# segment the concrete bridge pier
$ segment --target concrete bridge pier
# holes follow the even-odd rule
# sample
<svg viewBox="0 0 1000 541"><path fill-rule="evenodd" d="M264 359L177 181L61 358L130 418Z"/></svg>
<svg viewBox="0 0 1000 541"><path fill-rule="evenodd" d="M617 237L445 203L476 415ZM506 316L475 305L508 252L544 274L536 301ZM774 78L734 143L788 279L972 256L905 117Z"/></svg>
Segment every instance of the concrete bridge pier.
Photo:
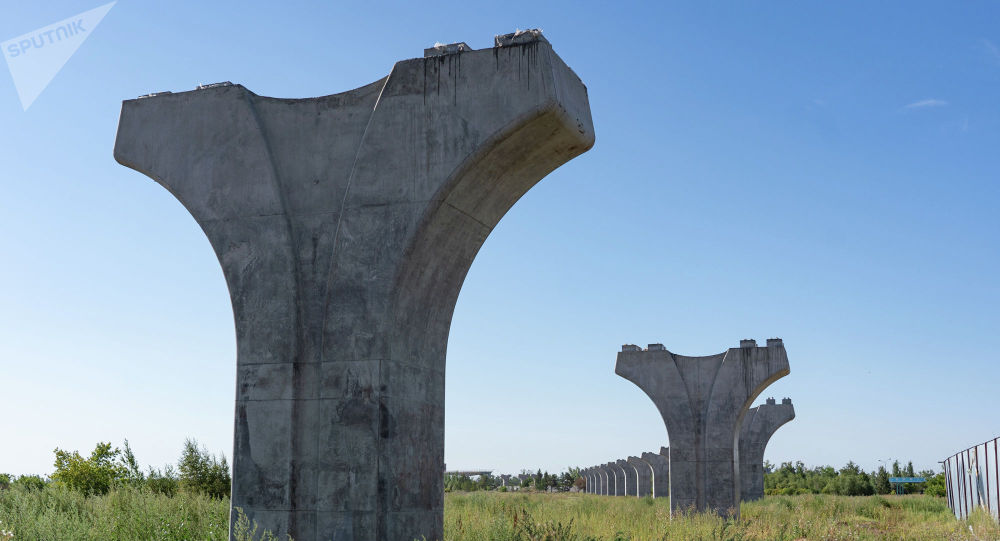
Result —
<svg viewBox="0 0 1000 541"><path fill-rule="evenodd" d="M636 496L640 498L647 497L652 495L652 487L651 483L652 477L652 469L650 464L639 457L631 456L627 460L628 464L632 466L636 472Z"/></svg>
<svg viewBox="0 0 1000 541"><path fill-rule="evenodd" d="M764 497L764 451L770 439L777 430L795 417L794 407L790 398L783 398L781 404L776 404L775 399L769 398L766 403L749 410L742 423L740 441L740 465L742 501L751 501Z"/></svg>
<svg viewBox="0 0 1000 541"><path fill-rule="evenodd" d="M671 510L675 512L692 506L701 511L710 510L724 516L738 516L741 493L740 457L738 443L742 421L751 404L768 385L789 373L787 356L781 339L768 339L766 347L758 347L754 340L741 340L740 346L719 354L705 357L690 357L673 354L661 344L650 344L645 350L634 345L624 345L617 358L615 373L639 386L655 404L664 420L670 440L669 454Z"/></svg>
<svg viewBox="0 0 1000 541"><path fill-rule="evenodd" d="M426 49L423 57L397 62L387 76L352 91L312 99L277 99L257 95L243 86L223 83L123 102L114 159L151 177L179 199L205 232L221 264L232 300L237 346L237 369L232 504L280 537L290 533L297 541L439 539L443 536L444 377L449 328L460 288L477 251L508 209L546 174L593 146L594 136L586 88L537 30L498 36L492 49L472 50L463 43Z"/></svg>
<svg viewBox="0 0 1000 541"><path fill-rule="evenodd" d="M669 468L669 461L666 455L666 448L662 448L663 454L658 454L647 452L642 453L642 459L650 464L652 472L652 494L654 498L665 498L669 497L669 485L670 481Z"/></svg>

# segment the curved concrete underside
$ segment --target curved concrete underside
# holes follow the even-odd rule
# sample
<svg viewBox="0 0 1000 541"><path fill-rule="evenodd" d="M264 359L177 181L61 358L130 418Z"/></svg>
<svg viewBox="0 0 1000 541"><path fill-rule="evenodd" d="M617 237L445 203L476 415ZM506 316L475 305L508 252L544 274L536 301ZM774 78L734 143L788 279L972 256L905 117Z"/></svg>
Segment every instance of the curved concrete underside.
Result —
<svg viewBox="0 0 1000 541"><path fill-rule="evenodd" d="M781 404L776 404L775 399L768 399L765 404L749 409L742 423L739 448L740 452L741 498L744 502L764 498L764 452L769 441L776 431L795 417L794 408L790 399L784 398Z"/></svg>
<svg viewBox="0 0 1000 541"><path fill-rule="evenodd" d="M500 37L494 49L443 48L427 57L397 62L387 77L356 90L320 98L291 100L260 97L239 85L226 85L123 102L115 153L118 162L152 177L183 203L208 236L225 274L234 310L238 355L232 502L264 527L303 541L442 538L445 354L453 310L465 275L488 234L513 204L546 174L593 146L594 134L585 86L538 33Z"/></svg>

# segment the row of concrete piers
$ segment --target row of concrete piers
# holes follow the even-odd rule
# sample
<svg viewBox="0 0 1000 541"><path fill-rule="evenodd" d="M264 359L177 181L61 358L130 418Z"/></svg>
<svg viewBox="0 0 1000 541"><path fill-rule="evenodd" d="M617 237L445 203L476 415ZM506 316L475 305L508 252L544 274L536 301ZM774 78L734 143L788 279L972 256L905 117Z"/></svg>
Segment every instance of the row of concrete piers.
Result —
<svg viewBox="0 0 1000 541"><path fill-rule="evenodd" d="M667 448L661 448L659 453L643 452L640 457L634 456L597 466L582 469L580 473L586 482L585 491L592 494L615 496L623 496L669 498L669 456Z"/></svg>

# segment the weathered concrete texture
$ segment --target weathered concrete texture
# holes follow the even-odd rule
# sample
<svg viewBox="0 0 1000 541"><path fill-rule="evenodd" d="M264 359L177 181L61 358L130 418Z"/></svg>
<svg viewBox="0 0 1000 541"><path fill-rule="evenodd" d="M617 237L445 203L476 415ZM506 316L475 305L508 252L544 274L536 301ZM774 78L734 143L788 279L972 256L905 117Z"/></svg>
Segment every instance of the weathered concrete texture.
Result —
<svg viewBox="0 0 1000 541"><path fill-rule="evenodd" d="M791 399L785 398L780 404L776 404L774 398L768 398L765 404L749 409L742 423L739 448L742 501L751 501L764 497L764 470L763 464L765 448L771 437L781 426L794 419L795 415Z"/></svg>
<svg viewBox="0 0 1000 541"><path fill-rule="evenodd" d="M624 489L623 493L618 495L631 496L635 496L636 474L634 467L630 463L625 460L617 460L615 463L622 471L624 479Z"/></svg>
<svg viewBox="0 0 1000 541"><path fill-rule="evenodd" d="M609 488L609 495L616 496L625 496L625 481L624 470L615 462L610 462L605 466L608 468L609 478L609 482L613 483ZM613 476L613 482L610 481Z"/></svg>
<svg viewBox="0 0 1000 541"><path fill-rule="evenodd" d="M644 497L651 496L652 492L651 486L652 472L651 465L644 460L638 457L631 456L627 458L628 464L632 466L636 473L635 495L640 498Z"/></svg>
<svg viewBox="0 0 1000 541"><path fill-rule="evenodd" d="M122 164L149 175L181 201L206 233L221 263L232 299L238 350L232 503L265 528L301 541L410 539L442 537L445 355L452 314L465 275L484 240L508 209L546 174L593 146L594 136L586 88L537 32L498 39L498 47L470 52L459 47L396 63L387 77L349 92L311 99L278 99L259 96L235 84L123 102L114 157Z"/></svg>
<svg viewBox="0 0 1000 541"><path fill-rule="evenodd" d="M654 498L665 498L669 497L669 460L666 454L659 454L644 452L641 458L651 466L652 474L651 482L652 484L652 494Z"/></svg>
<svg viewBox="0 0 1000 541"><path fill-rule="evenodd" d="M598 466L599 482L600 489L599 494L607 496L608 495L614 495L614 474L608 469L606 465Z"/></svg>
<svg viewBox="0 0 1000 541"><path fill-rule="evenodd" d="M740 485L738 437L743 418L752 401L771 383L789 373L787 356L781 339L768 339L766 347L757 347L753 340L742 340L739 348L732 348L721 354L704 357L690 357L672 354L660 344L652 344L644 351L626 346L617 356L616 373L640 387L656 405L666 425L670 442L669 452L671 508L676 512L692 506L699 510L710 510L723 515L739 515Z"/></svg>

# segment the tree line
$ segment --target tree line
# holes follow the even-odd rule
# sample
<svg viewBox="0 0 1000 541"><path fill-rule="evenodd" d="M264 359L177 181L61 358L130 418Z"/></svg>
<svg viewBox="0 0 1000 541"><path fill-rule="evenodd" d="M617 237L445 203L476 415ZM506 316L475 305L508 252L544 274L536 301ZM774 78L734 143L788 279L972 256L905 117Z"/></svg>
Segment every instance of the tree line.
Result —
<svg viewBox="0 0 1000 541"><path fill-rule="evenodd" d="M582 489L585 483L579 473L579 468L569 468L565 471L554 474L539 469L533 474L525 470L520 471L523 478L515 475L510 478L509 485L525 489L540 491L567 491L574 486L578 489ZM470 492L481 490L493 490L506 491L507 487L503 485L501 477L488 474L480 475L476 480L467 475L457 474L445 474L444 486L445 492L460 491Z"/></svg>
<svg viewBox="0 0 1000 541"><path fill-rule="evenodd" d="M209 452L194 439L186 439L176 468L170 464L159 470L150 466L146 471L142 470L127 440L122 448L113 447L110 442L99 442L89 456L85 457L78 452L55 449L54 473L47 480L37 475L25 475L17 477L7 474L0 474L0 490L21 487L31 490L40 490L49 485L61 487L88 495L103 495L115 488L123 486L142 488L171 497L180 492L204 494L214 498L229 498L231 486L231 475L228 463L224 455L219 458Z"/></svg>
<svg viewBox="0 0 1000 541"><path fill-rule="evenodd" d="M860 495L889 494L895 490L889 481L890 477L925 477L926 483L904 485L905 494L920 493L942 497L946 494L944 473L927 470L915 472L911 461L904 466L895 460L890 470L884 466L867 473L852 461L838 470L830 466L820 466L807 469L801 461L794 462L785 462L776 468L771 464L765 461L765 495L819 494Z"/></svg>
<svg viewBox="0 0 1000 541"><path fill-rule="evenodd" d="M777 467L765 461L765 495L828 494L858 496L893 493L895 489L889 481L890 477L925 477L926 483L903 485L906 494L921 493L941 497L945 496L945 473L926 470L915 472L911 461L904 466L896 460L888 470L884 465L868 473L852 461L838 470L830 466L807 467L800 461L783 463ZM570 468L558 474L552 474L538 470L534 475L522 469L523 480L514 475L510 480L511 484L522 488L544 491L550 490L567 491L572 487L583 489L586 483L579 475L580 468ZM445 479L445 492L451 491L506 490L499 477L487 474L474 479L466 475L446 474Z"/></svg>

